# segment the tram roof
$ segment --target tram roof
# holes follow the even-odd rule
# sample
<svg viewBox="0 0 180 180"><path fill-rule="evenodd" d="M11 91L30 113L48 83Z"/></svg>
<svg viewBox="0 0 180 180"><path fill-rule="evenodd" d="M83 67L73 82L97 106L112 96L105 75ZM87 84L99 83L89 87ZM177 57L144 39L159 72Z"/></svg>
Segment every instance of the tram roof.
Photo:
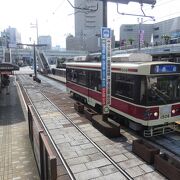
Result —
<svg viewBox="0 0 180 180"><path fill-rule="evenodd" d="M111 64L111 68L113 72L122 73L136 74L143 75L157 74L161 74L160 72L158 73L152 73L151 71L151 67L156 66L157 68L159 64L162 68L162 65L178 65L179 68L180 66L180 64L172 62L156 61L152 61L150 62L112 62ZM70 63L66 63L66 68L84 69L89 70L93 70L100 71L101 69L101 63L99 62L68 62ZM177 72L173 72L179 74L179 70L175 71ZM163 72L162 74L164 74Z"/></svg>
<svg viewBox="0 0 180 180"><path fill-rule="evenodd" d="M144 61L137 61L133 62L112 62L111 65L113 67L119 67L126 66L135 67L146 66L158 64L180 64L178 63L171 62L161 61L148 61L150 62ZM73 66L82 67L80 66L87 67L88 69L89 65L91 67L101 67L101 62L66 62L68 63L64 63L68 66Z"/></svg>

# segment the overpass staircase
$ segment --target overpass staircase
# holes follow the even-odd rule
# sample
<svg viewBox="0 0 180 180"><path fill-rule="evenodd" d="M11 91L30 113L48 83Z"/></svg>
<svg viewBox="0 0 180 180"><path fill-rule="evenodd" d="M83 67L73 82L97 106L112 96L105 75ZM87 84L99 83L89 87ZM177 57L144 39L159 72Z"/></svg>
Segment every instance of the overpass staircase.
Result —
<svg viewBox="0 0 180 180"><path fill-rule="evenodd" d="M38 71L44 74L51 74L51 71L50 66L48 62L48 60L44 53L45 52L39 51L41 50L36 49L37 58L38 62Z"/></svg>

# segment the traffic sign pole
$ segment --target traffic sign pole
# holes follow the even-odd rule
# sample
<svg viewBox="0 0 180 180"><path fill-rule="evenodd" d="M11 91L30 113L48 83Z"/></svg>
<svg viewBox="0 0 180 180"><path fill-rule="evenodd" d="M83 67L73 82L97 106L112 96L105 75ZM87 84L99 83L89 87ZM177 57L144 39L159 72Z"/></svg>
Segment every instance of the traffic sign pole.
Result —
<svg viewBox="0 0 180 180"><path fill-rule="evenodd" d="M109 113L109 107L111 103L111 29L106 27L102 27L101 30L101 82L102 104L102 108L103 120L106 120Z"/></svg>

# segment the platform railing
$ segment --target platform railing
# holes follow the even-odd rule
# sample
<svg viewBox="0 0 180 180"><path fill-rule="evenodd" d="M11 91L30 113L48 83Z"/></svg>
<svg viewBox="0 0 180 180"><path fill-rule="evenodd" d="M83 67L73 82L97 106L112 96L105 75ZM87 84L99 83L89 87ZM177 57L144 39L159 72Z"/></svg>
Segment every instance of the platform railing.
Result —
<svg viewBox="0 0 180 180"><path fill-rule="evenodd" d="M50 144L48 141L48 138L45 134L42 127L35 114L35 113L34 109L32 105L28 105L28 118L29 136L30 140L34 154L41 180L56 180L57 178L57 162L56 157L51 149Z"/></svg>

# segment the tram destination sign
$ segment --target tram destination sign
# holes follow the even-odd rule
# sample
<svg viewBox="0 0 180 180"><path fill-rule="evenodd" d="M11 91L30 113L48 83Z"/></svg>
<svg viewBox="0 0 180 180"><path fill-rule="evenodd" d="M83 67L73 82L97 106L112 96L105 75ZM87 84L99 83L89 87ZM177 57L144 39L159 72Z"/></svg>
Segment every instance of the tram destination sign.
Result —
<svg viewBox="0 0 180 180"><path fill-rule="evenodd" d="M111 103L111 30L110 28L102 27L101 30L101 77L102 91L101 89L102 96L102 100L103 114L108 114L109 112L109 106Z"/></svg>

